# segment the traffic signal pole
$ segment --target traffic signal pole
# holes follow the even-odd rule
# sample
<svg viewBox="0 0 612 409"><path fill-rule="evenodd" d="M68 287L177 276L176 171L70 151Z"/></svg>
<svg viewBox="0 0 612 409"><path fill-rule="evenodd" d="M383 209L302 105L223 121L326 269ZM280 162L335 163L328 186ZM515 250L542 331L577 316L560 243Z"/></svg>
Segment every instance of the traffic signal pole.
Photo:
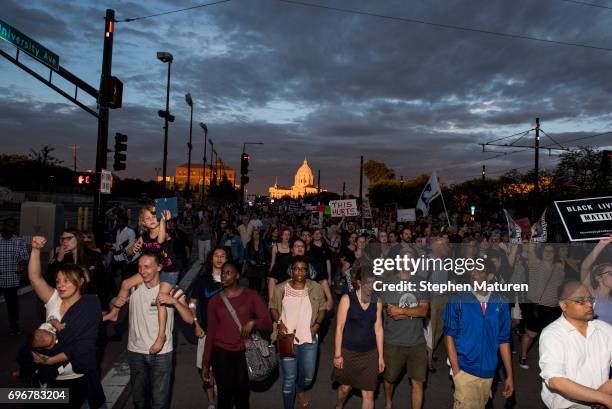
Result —
<svg viewBox="0 0 612 409"><path fill-rule="evenodd" d="M247 145L264 145L264 142L243 142L243 149L241 157L241 172L240 195L241 205L245 204L244 203L245 197L244 198L245 192L245 185L249 183L248 170L250 155L246 154L245 150Z"/></svg>
<svg viewBox="0 0 612 409"><path fill-rule="evenodd" d="M97 148L95 170L96 174L94 190L93 227L95 238L100 247L104 244L104 225L105 217L103 196L100 193L101 170L107 168L107 151L108 141L109 111L108 102L111 96L106 94L106 90L104 84L110 79L112 72L112 53L115 18L115 11L107 8L105 18L104 41L102 66L100 82L98 105L98 125Z"/></svg>

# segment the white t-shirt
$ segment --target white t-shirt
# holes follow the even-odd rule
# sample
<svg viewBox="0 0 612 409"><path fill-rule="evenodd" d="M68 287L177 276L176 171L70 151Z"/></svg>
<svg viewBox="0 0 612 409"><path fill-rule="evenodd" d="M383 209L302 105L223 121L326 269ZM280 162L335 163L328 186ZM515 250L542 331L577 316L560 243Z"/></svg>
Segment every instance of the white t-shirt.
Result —
<svg viewBox="0 0 612 409"><path fill-rule="evenodd" d="M53 317L61 321L63 317L60 313L60 308L62 300L59 296L58 290L54 290L52 296L45 305L46 313L46 320L49 320L50 317ZM56 380L67 380L79 378L85 375L76 373L73 370L71 363L59 367L58 370L59 375L57 376Z"/></svg>
<svg viewBox="0 0 612 409"><path fill-rule="evenodd" d="M586 338L562 315L542 331L539 343L540 359L539 363L541 371L540 376L543 380L541 397L548 408L553 409L567 408L578 403L566 399L561 395L550 390L547 385L550 378L562 377L587 387L597 389L607 381L612 363L612 326L601 320L593 320L588 323Z"/></svg>
<svg viewBox="0 0 612 409"><path fill-rule="evenodd" d="M151 288L147 288L145 284L141 284L130 296L129 309L129 328L128 351L144 354L149 354L149 349L154 343L157 337L159 331L158 312L155 302L159 292L159 284ZM174 321L174 310L166 307L167 314L166 331L166 341L162 349L158 354L164 354L173 351L173 341L172 336Z"/></svg>

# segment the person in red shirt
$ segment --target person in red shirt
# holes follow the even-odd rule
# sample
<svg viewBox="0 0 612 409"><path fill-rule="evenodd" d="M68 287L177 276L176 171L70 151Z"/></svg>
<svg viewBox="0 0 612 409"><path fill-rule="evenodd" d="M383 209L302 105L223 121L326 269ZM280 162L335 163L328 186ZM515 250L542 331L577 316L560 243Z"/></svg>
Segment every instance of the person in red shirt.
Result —
<svg viewBox="0 0 612 409"><path fill-rule="evenodd" d="M242 287L238 283L240 276L240 270L234 262L226 262L223 266L221 276L223 292L236 312L242 326L241 332L219 294L210 299L208 306L207 317L208 331L202 365L202 379L205 386L211 383L210 363L217 382L218 394L218 409L232 409L235 404L236 409L249 409L249 381L246 361L244 340L250 337L251 332L256 328L261 331L272 331L272 322L265 305L255 291Z"/></svg>

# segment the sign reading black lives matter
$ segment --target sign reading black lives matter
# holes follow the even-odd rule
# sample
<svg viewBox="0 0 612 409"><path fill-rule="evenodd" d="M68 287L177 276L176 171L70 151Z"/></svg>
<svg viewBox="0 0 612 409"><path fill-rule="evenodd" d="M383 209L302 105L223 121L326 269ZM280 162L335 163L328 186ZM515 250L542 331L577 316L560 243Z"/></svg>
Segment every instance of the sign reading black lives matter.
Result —
<svg viewBox="0 0 612 409"><path fill-rule="evenodd" d="M568 235L571 241L575 241L596 240L608 237L612 232L612 196L605 197L561 201L554 201L560 215Z"/></svg>

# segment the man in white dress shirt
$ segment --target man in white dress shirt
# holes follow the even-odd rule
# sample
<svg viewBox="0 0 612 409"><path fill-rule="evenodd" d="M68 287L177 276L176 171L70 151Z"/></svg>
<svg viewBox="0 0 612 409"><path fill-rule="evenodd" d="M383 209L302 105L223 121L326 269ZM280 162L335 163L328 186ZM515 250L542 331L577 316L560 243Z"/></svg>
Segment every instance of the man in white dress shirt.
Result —
<svg viewBox="0 0 612 409"><path fill-rule="evenodd" d="M595 299L586 287L580 282L572 281L564 284L559 291L559 304L563 312L560 318L553 322L542 331L539 343L541 376L543 380L541 398L549 409L573 409L597 407L612 408L612 381L609 377L612 360L612 326L603 321L594 319L593 304Z"/></svg>

